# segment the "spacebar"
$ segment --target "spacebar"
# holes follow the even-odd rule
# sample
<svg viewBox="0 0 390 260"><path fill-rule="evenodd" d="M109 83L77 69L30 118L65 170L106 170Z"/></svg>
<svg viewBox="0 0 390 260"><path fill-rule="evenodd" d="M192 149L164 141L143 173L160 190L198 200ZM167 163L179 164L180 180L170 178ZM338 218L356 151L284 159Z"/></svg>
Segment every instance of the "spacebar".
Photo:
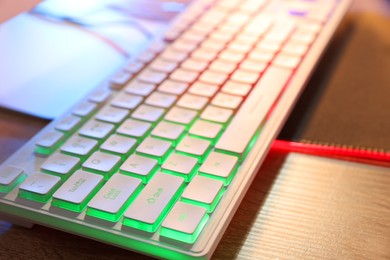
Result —
<svg viewBox="0 0 390 260"><path fill-rule="evenodd" d="M261 78L259 82L257 83L245 102L241 107L232 121L215 146L216 149L243 155L247 147L260 125L263 121L291 75L292 71L287 69L271 67L266 72Z"/></svg>

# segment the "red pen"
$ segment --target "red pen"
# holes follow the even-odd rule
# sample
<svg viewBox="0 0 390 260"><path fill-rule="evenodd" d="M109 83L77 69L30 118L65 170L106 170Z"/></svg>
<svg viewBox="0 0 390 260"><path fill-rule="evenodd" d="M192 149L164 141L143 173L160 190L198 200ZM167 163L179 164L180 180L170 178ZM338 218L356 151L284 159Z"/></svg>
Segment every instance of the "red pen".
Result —
<svg viewBox="0 0 390 260"><path fill-rule="evenodd" d="M378 161L387 163L390 162L390 152L383 152L366 150L354 148L333 146L324 145L316 144L303 143L291 141L278 140L274 140L273 144L271 149L284 151L288 151L304 153L322 156L338 156Z"/></svg>

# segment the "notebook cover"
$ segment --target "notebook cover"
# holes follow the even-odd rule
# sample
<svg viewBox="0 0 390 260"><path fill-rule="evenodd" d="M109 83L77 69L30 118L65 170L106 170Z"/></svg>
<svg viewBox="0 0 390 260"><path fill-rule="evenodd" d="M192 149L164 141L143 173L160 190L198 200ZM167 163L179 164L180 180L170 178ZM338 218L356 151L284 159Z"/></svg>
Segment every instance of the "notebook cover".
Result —
<svg viewBox="0 0 390 260"><path fill-rule="evenodd" d="M374 14L356 14L348 16L338 31L293 111L281 133L279 139L326 145L364 149L369 151L390 152L390 18Z"/></svg>

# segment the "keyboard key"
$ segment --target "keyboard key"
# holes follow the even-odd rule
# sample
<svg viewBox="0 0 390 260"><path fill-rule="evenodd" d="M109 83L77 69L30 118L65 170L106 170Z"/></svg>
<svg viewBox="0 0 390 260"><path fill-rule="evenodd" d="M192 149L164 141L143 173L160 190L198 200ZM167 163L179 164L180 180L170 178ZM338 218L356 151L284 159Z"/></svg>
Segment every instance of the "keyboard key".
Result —
<svg viewBox="0 0 390 260"><path fill-rule="evenodd" d="M154 59L156 55L155 53L148 50L146 50L142 52L137 56L137 61L141 62L142 63L148 63L152 61Z"/></svg>
<svg viewBox="0 0 390 260"><path fill-rule="evenodd" d="M40 202L44 203L48 201L60 183L61 179L60 177L47 174L40 173L36 173L29 176L19 187L19 192L18 196L23 198Z"/></svg>
<svg viewBox="0 0 390 260"><path fill-rule="evenodd" d="M183 94L188 87L188 84L186 83L176 81L172 80L165 80L158 88L159 91L175 95L179 95Z"/></svg>
<svg viewBox="0 0 390 260"><path fill-rule="evenodd" d="M281 53L285 55L289 55L301 57L302 56L307 52L308 48L309 47L305 44L300 44L292 42L289 42L282 48Z"/></svg>
<svg viewBox="0 0 390 260"><path fill-rule="evenodd" d="M189 93L201 96L210 97L214 95L218 90L219 89L217 85L214 85L201 82L195 82L191 87L189 90Z"/></svg>
<svg viewBox="0 0 390 260"><path fill-rule="evenodd" d="M157 92L153 92L145 101L146 104L159 107L165 108L169 108L175 102L177 98L176 95L164 94L166 93L159 92L155 91Z"/></svg>
<svg viewBox="0 0 390 260"><path fill-rule="evenodd" d="M187 54L191 52L197 48L197 44L192 42L181 40L177 40L179 41L176 41L170 46L177 51L187 53Z"/></svg>
<svg viewBox="0 0 390 260"><path fill-rule="evenodd" d="M127 109L123 109L110 106L107 106L103 108L97 113L95 117L97 120L104 121L110 123L116 124L121 122L129 115L129 111Z"/></svg>
<svg viewBox="0 0 390 260"><path fill-rule="evenodd" d="M228 76L228 74L224 73L220 73L209 70L204 71L202 74L199 78L199 80L205 83L213 84L217 85L221 85L224 83Z"/></svg>
<svg viewBox="0 0 390 260"><path fill-rule="evenodd" d="M122 93L118 95L111 101L111 105L120 108L127 109L131 110L134 109L142 102L143 98L140 96L124 93Z"/></svg>
<svg viewBox="0 0 390 260"><path fill-rule="evenodd" d="M163 72L154 71L149 69L145 69L147 70L143 70L138 76L137 79L144 82L152 84L160 84L167 76L167 74Z"/></svg>
<svg viewBox="0 0 390 260"><path fill-rule="evenodd" d="M190 58L190 59L185 60L180 66L184 69L190 71L197 72L199 73L203 71L207 68L208 64L208 62L200 60L198 60Z"/></svg>
<svg viewBox="0 0 390 260"><path fill-rule="evenodd" d="M97 103L99 104L104 102L110 97L111 93L112 92L108 89L99 89L95 91L89 96L88 100L92 102Z"/></svg>
<svg viewBox="0 0 390 260"><path fill-rule="evenodd" d="M205 207L209 213L213 212L224 192L225 191L223 182L222 181L206 177L200 175L196 175L188 185L184 191L182 195L182 200L188 203L200 206Z"/></svg>
<svg viewBox="0 0 390 260"><path fill-rule="evenodd" d="M87 171L92 171L92 172L101 174L106 178L104 179L108 179L116 168L121 159L121 157L114 155L102 152L95 152L82 164L83 168Z"/></svg>
<svg viewBox="0 0 390 260"><path fill-rule="evenodd" d="M74 155L84 157L82 156L86 156L89 154L97 147L98 143L97 141L89 138L86 138L78 136L73 136L61 147L61 151L65 153L73 154Z"/></svg>
<svg viewBox="0 0 390 260"><path fill-rule="evenodd" d="M81 121L80 117L69 115L64 118L57 124L55 128L60 131L67 132L73 131L79 124Z"/></svg>
<svg viewBox="0 0 390 260"><path fill-rule="evenodd" d="M276 42L264 40L257 44L256 52L257 51L265 53L274 54L280 50L282 43L283 42Z"/></svg>
<svg viewBox="0 0 390 260"><path fill-rule="evenodd" d="M181 107L196 110L200 110L204 108L204 107L208 102L208 98L189 94L184 94L178 101L176 105Z"/></svg>
<svg viewBox="0 0 390 260"><path fill-rule="evenodd" d="M210 149L210 145L211 145L210 141L204 140L197 138L187 136L182 139L182 140L176 148L177 152L193 156L199 160L201 162L203 162L205 156L206 156Z"/></svg>
<svg viewBox="0 0 390 260"><path fill-rule="evenodd" d="M79 158L63 154L57 153L55 153L46 160L44 164L42 164L41 168L44 172L45 171L57 174L64 175L70 174L74 170L76 169L80 162Z"/></svg>
<svg viewBox="0 0 390 260"><path fill-rule="evenodd" d="M191 54L191 56L193 59L202 61L206 62L210 62L216 58L218 53L219 52L208 49L199 48Z"/></svg>
<svg viewBox="0 0 390 260"><path fill-rule="evenodd" d="M276 67L278 67L288 69L295 69L299 64L301 60L301 58L299 57L289 55L279 54L275 59L272 64Z"/></svg>
<svg viewBox="0 0 390 260"><path fill-rule="evenodd" d="M185 179L186 182L190 181L195 172L196 167L198 162L198 160L192 157L187 156L175 153L172 153L163 164L160 168L165 172L177 174Z"/></svg>
<svg viewBox="0 0 390 260"><path fill-rule="evenodd" d="M210 105L209 105L203 112L200 117L202 119L219 123L227 123L231 117L233 113L233 111L229 109L221 108Z"/></svg>
<svg viewBox="0 0 390 260"><path fill-rule="evenodd" d="M175 50L172 48L168 48L162 53L160 57L165 60L178 63L182 62L183 60L187 58L187 53L180 51Z"/></svg>
<svg viewBox="0 0 390 260"><path fill-rule="evenodd" d="M155 88L155 84L148 83L139 81L137 80L133 80L126 86L125 91L126 93L131 94L143 96L146 96L150 94Z"/></svg>
<svg viewBox="0 0 390 260"><path fill-rule="evenodd" d="M225 74L230 74L236 69L237 65L236 63L228 62L219 59L212 62L209 68L210 71Z"/></svg>
<svg viewBox="0 0 390 260"><path fill-rule="evenodd" d="M60 132L55 131L51 131L46 133L42 136L36 141L37 149L36 151L39 153L46 154L48 154L55 150L64 136L64 134Z"/></svg>
<svg viewBox="0 0 390 260"><path fill-rule="evenodd" d="M180 68L175 71L170 75L170 79L173 80L185 83L190 83L194 82L197 77L198 77L198 73L196 72L183 69Z"/></svg>
<svg viewBox="0 0 390 260"><path fill-rule="evenodd" d="M186 109L178 107L172 107L166 115L164 119L168 121L187 125L191 123L195 118L197 116L197 112L193 110Z"/></svg>
<svg viewBox="0 0 390 260"><path fill-rule="evenodd" d="M270 52L266 52L266 51L259 49L254 50L256 51L251 52L248 56L249 60L253 61L254 62L265 63L269 63L274 57L274 53Z"/></svg>
<svg viewBox="0 0 390 260"><path fill-rule="evenodd" d="M163 115L165 111L164 109L160 108L158 108L146 105L140 105L133 113L131 116L132 118L137 119L138 119L150 122L155 122L159 120Z"/></svg>
<svg viewBox="0 0 390 260"><path fill-rule="evenodd" d="M127 226L149 232L155 232L160 225L162 221L166 211L176 198L177 195L184 181L184 179L180 177L161 173L156 173L149 183L145 187L126 211L124 215L123 224Z"/></svg>
<svg viewBox="0 0 390 260"><path fill-rule="evenodd" d="M157 160L161 163L168 155L171 150L172 147L170 142L157 139L152 137L148 137L137 147L136 152L141 155L147 156Z"/></svg>
<svg viewBox="0 0 390 260"><path fill-rule="evenodd" d="M134 154L133 154L124 162L120 168L120 171L125 174L134 176L141 179L143 183L147 183L156 171L157 171L158 167L158 162L157 160L142 156Z"/></svg>
<svg viewBox="0 0 390 260"><path fill-rule="evenodd" d="M247 84L252 84L256 83L260 76L258 73L246 71L241 69L236 70L231 77L231 80L242 83Z"/></svg>
<svg viewBox="0 0 390 260"><path fill-rule="evenodd" d="M52 205L57 207L76 212L81 212L85 207L88 202L95 193L97 188L99 187L103 179L103 176L79 170L72 175L53 195Z"/></svg>
<svg viewBox="0 0 390 260"><path fill-rule="evenodd" d="M0 168L0 192L4 193L8 193L9 192L14 188L21 182L25 179L24 170L20 168L12 166L6 166Z"/></svg>
<svg viewBox="0 0 390 260"><path fill-rule="evenodd" d="M165 139L172 142L173 145L177 144L176 143L184 133L185 129L185 127L181 125L171 123L163 121L162 121L153 129L152 133L151 131L152 136Z"/></svg>
<svg viewBox="0 0 390 260"><path fill-rule="evenodd" d="M177 202L171 210L167 216L162 224L162 227L160 231L160 235L183 242L191 244L195 242L200 233L207 221L209 217L206 213L206 209L204 208L188 204L181 202Z"/></svg>
<svg viewBox="0 0 390 260"><path fill-rule="evenodd" d="M229 50L225 50L219 54L218 59L222 61L223 62L231 63L236 64L240 63L243 59L244 59L245 55L244 53L240 53Z"/></svg>
<svg viewBox="0 0 390 260"><path fill-rule="evenodd" d="M207 176L216 178L224 182L225 185L228 185L232 179L237 167L238 163L238 158L235 156L225 154L216 152L211 152L202 165L199 170L200 174L203 174Z"/></svg>
<svg viewBox="0 0 390 260"><path fill-rule="evenodd" d="M243 96L249 95L248 94L252 88L253 87L249 84L241 83L233 81L229 81L225 83L222 89L222 92L229 94Z"/></svg>
<svg viewBox="0 0 390 260"><path fill-rule="evenodd" d="M240 97L227 94L223 93L218 93L213 99L211 103L213 105L225 108L234 109L238 108L242 101L242 98Z"/></svg>
<svg viewBox="0 0 390 260"><path fill-rule="evenodd" d="M276 97L278 96L281 90L285 85L291 75L291 70L275 68L270 67L262 77L246 100L238 111L235 117L226 129L216 145L216 149L230 152L238 154L242 158L247 147L261 123L266 116L269 110L272 106ZM240 133L240 140L236 139L238 133ZM271 88L267 88L267 86L274 86Z"/></svg>
<svg viewBox="0 0 390 260"><path fill-rule="evenodd" d="M254 72L259 74L264 72L267 66L267 63L265 62L261 62L253 60L245 60L244 62L240 64L240 69L246 71Z"/></svg>
<svg viewBox="0 0 390 260"><path fill-rule="evenodd" d="M119 219L124 212L129 203L131 196L135 194L136 190L140 188L141 184L141 180L133 177L127 176L120 174L113 175L87 205L87 215L93 216L99 218L110 221L115 222Z"/></svg>
<svg viewBox="0 0 390 260"><path fill-rule="evenodd" d="M102 139L107 137L113 130L114 129L114 125L112 124L101 122L94 120L92 120L88 122L79 130L79 134L83 136L92 138L97 139Z"/></svg>
<svg viewBox="0 0 390 260"><path fill-rule="evenodd" d="M139 72L144 66L144 63L143 63L139 61L132 61L128 63L124 68L125 71L131 73L129 74L134 74Z"/></svg>
<svg viewBox="0 0 390 260"><path fill-rule="evenodd" d="M112 135L101 145L100 149L103 151L116 154L123 155L129 154L133 149L136 145L137 141L136 139L126 137L118 135Z"/></svg>
<svg viewBox="0 0 390 260"><path fill-rule="evenodd" d="M174 71L176 69L177 65L177 63L176 62L172 62L161 59L157 59L150 64L149 68L155 71L166 73L170 73Z"/></svg>
<svg viewBox="0 0 390 260"><path fill-rule="evenodd" d="M222 129L222 125L202 120L197 120L194 124L189 131L189 135L194 135L205 138L210 139L216 139L221 131Z"/></svg>
<svg viewBox="0 0 390 260"><path fill-rule="evenodd" d="M124 135L132 136L137 138L145 136L148 132L151 127L150 123L140 121L132 119L128 119L117 129L117 133Z"/></svg>
<svg viewBox="0 0 390 260"><path fill-rule="evenodd" d="M126 71L119 71L111 77L110 83L110 87L113 89L119 90L120 89L131 79L133 75L130 73Z"/></svg>
<svg viewBox="0 0 390 260"><path fill-rule="evenodd" d="M296 27L296 23L291 19L279 19L272 27L270 31L265 35L264 39L267 41L280 42L284 42L290 35L293 32Z"/></svg>

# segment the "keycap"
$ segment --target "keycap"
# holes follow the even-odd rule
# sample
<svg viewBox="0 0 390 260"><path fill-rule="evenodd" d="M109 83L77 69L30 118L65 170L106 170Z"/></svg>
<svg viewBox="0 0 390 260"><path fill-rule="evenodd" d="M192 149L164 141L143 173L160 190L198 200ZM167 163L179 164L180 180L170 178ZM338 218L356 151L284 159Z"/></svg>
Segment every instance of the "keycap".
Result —
<svg viewBox="0 0 390 260"><path fill-rule="evenodd" d="M231 77L231 80L241 83L248 84L254 84L258 80L260 76L259 74L255 72L251 72L240 69L236 70Z"/></svg>
<svg viewBox="0 0 390 260"><path fill-rule="evenodd" d="M244 96L248 95L248 94L252 88L253 87L249 84L241 83L228 80L223 86L221 90L222 90L222 92L234 95Z"/></svg>
<svg viewBox="0 0 390 260"><path fill-rule="evenodd" d="M57 130L65 132L73 131L79 124L81 121L80 117L69 115L62 119L55 127Z"/></svg>
<svg viewBox="0 0 390 260"><path fill-rule="evenodd" d="M137 80L152 84L160 84L167 76L167 74L163 72L154 71L149 69L145 69L147 70L143 70L137 77Z"/></svg>
<svg viewBox="0 0 390 260"><path fill-rule="evenodd" d="M241 63L239 67L243 70L246 71L254 72L259 74L264 72L267 66L267 63L265 62L261 62L253 60L246 60L242 63Z"/></svg>
<svg viewBox="0 0 390 260"><path fill-rule="evenodd" d="M187 125L191 123L195 118L197 116L197 112L196 111L178 107L175 106L171 108L164 118L165 120L173 122Z"/></svg>
<svg viewBox="0 0 390 260"><path fill-rule="evenodd" d="M251 94L243 104L219 140L216 145L216 149L232 152L243 156L247 146L252 139L260 124L267 114L273 104L274 100L279 94L281 90L285 85L291 74L291 70L270 67L257 84ZM240 133L240 138L236 140L237 133ZM271 88L267 88L267 86L274 86Z"/></svg>
<svg viewBox="0 0 390 260"><path fill-rule="evenodd" d="M165 111L164 109L150 106L146 105L141 105L132 113L131 117L135 119L138 119L150 122L155 122L159 120L163 115Z"/></svg>
<svg viewBox="0 0 390 260"><path fill-rule="evenodd" d="M240 97L227 94L223 93L219 93L212 99L211 104L213 104L213 105L225 108L234 109L238 108L241 102L242 102L242 98Z"/></svg>
<svg viewBox="0 0 390 260"><path fill-rule="evenodd" d="M170 172L176 174L184 178L186 182L190 181L195 171L198 161L198 160L192 157L187 156L175 153L172 153L162 165L161 167L162 171L166 172Z"/></svg>
<svg viewBox="0 0 390 260"><path fill-rule="evenodd" d="M135 148L137 141L136 139L123 136L114 134L115 135L111 135L101 146L100 149L103 151L116 154L123 155L128 154Z"/></svg>
<svg viewBox="0 0 390 260"><path fill-rule="evenodd" d="M113 75L110 80L110 87L113 89L120 89L132 78L132 74L126 71L119 71Z"/></svg>
<svg viewBox="0 0 390 260"><path fill-rule="evenodd" d="M224 185L222 181L214 179L199 175L196 175L187 186L182 195L182 200L190 204L198 205L206 208L208 212L213 212L224 192Z"/></svg>
<svg viewBox="0 0 390 260"><path fill-rule="evenodd" d="M192 137L188 136L185 136L179 144L177 145L176 150L177 152L182 153L193 156L198 159L199 159L200 162L203 162L204 158L207 154L209 151L210 145L210 141Z"/></svg>
<svg viewBox="0 0 390 260"><path fill-rule="evenodd" d="M203 72L199 78L199 80L205 83L213 84L217 85L221 85L224 83L228 76L228 74L224 73L215 72L210 70L205 70L207 71Z"/></svg>
<svg viewBox="0 0 390 260"><path fill-rule="evenodd" d="M95 120L90 120L92 121L88 121L79 131L79 134L83 136L97 139L101 139L105 138L113 131L114 127L114 125L109 123L102 122Z"/></svg>
<svg viewBox="0 0 390 260"><path fill-rule="evenodd" d="M85 207L88 202L95 193L97 189L100 185L104 177L100 175L79 170L69 177L69 178L53 195L52 205L57 207L76 212L81 212Z"/></svg>
<svg viewBox="0 0 390 260"><path fill-rule="evenodd" d="M284 42L290 35L294 30L296 27L296 23L291 19L279 19L272 27L270 31L264 36L264 39L268 41L280 42Z"/></svg>
<svg viewBox="0 0 390 260"><path fill-rule="evenodd" d="M124 214L123 224L127 226L149 232L155 232L163 220L164 214L169 206L175 199L184 181L184 179L180 177L158 172L154 176L137 197Z"/></svg>
<svg viewBox="0 0 390 260"><path fill-rule="evenodd" d="M19 186L19 192L18 196L23 198L40 202L44 203L48 201L53 193L60 183L61 179L60 177L47 174L39 173L35 173L28 176L26 180Z"/></svg>
<svg viewBox="0 0 390 260"><path fill-rule="evenodd" d="M219 123L227 123L231 117L233 113L233 111L229 109L221 108L210 105L206 107L206 108L202 113L200 116L200 118L206 120Z"/></svg>
<svg viewBox="0 0 390 260"><path fill-rule="evenodd" d="M4 166L0 168L0 192L7 193L9 192L19 184L25 178L24 171L24 170L18 167L10 166Z"/></svg>
<svg viewBox="0 0 390 260"><path fill-rule="evenodd" d="M96 140L79 136L72 136L63 146L62 144L61 151L63 152L72 154L78 156L86 156L90 153L96 148L98 143Z"/></svg>
<svg viewBox="0 0 390 260"><path fill-rule="evenodd" d="M307 51L308 49L308 45L304 44L300 44L292 42L289 42L282 48L281 53L287 55L299 56L303 56Z"/></svg>
<svg viewBox="0 0 390 260"><path fill-rule="evenodd" d="M96 114L95 118L98 120L103 121L110 123L116 124L121 122L129 115L129 111L126 109L117 108L112 106L107 106L103 108Z"/></svg>
<svg viewBox="0 0 390 260"><path fill-rule="evenodd" d="M57 147L64 136L64 134L60 132L56 131L49 131L51 132L47 132L36 141L36 145L41 148L46 149L47 149L45 153L45 150L37 150L37 152L47 154L54 150Z"/></svg>
<svg viewBox="0 0 390 260"><path fill-rule="evenodd" d="M151 133L152 136L165 139L172 142L173 145L177 144L176 143L180 138L183 134L185 130L185 127L181 125L176 124L167 122L165 121L161 121L153 130Z"/></svg>
<svg viewBox="0 0 390 260"><path fill-rule="evenodd" d="M174 71L178 65L176 62L167 61L162 59L157 59L150 64L149 68L155 71L167 73L170 73Z"/></svg>
<svg viewBox="0 0 390 260"><path fill-rule="evenodd" d="M185 83L190 83L194 82L197 77L198 77L198 73L196 72L183 69L180 68L176 70L170 75L170 79L173 80Z"/></svg>
<svg viewBox="0 0 390 260"><path fill-rule="evenodd" d="M158 88L159 91L175 95L179 95L183 94L188 87L188 84L186 83L176 81L172 80L165 80Z"/></svg>
<svg viewBox="0 0 390 260"><path fill-rule="evenodd" d="M274 53L272 52L268 52L261 49L256 49L255 51L251 52L248 56L249 60L256 62L265 63L269 63L274 57Z"/></svg>
<svg viewBox="0 0 390 260"><path fill-rule="evenodd" d="M204 50L202 47L191 53L191 58L202 61L206 62L210 62L216 58L219 52L208 49L204 48Z"/></svg>
<svg viewBox="0 0 390 260"><path fill-rule="evenodd" d="M158 167L158 161L154 159L142 156L136 154L132 154L121 166L120 168L120 172L121 172L128 175L134 176L141 179L143 183L147 183L155 172L157 171Z"/></svg>
<svg viewBox="0 0 390 260"><path fill-rule="evenodd" d="M238 157L226 154L215 152L211 152L201 166L199 170L200 173L223 181L225 185L228 185L232 179L236 169L238 161Z"/></svg>
<svg viewBox="0 0 390 260"><path fill-rule="evenodd" d="M69 174L75 170L77 166L78 166L80 162L80 158L67 155L59 153L56 153L52 155L42 164L41 168L44 172L45 171L57 174L64 175Z"/></svg>
<svg viewBox="0 0 390 260"><path fill-rule="evenodd" d="M240 53L229 50L225 50L219 54L218 59L225 62L230 63L238 64L240 62L244 59L245 55L244 53Z"/></svg>
<svg viewBox="0 0 390 260"><path fill-rule="evenodd" d="M144 66L144 63L143 63L139 61L130 61L124 68L124 70L130 73L130 74L134 74L139 72Z"/></svg>
<svg viewBox="0 0 390 260"><path fill-rule="evenodd" d="M269 40L269 41L264 40L260 42L259 42L256 47L256 51L262 52L265 53L274 54L280 50L282 43L283 42L274 42Z"/></svg>
<svg viewBox="0 0 390 260"><path fill-rule="evenodd" d="M120 174L114 174L99 191L92 199L87 206L87 215L93 216L99 218L110 221L115 222L119 219L124 212L130 201L130 197L134 194L141 184L141 180L133 177L127 176Z"/></svg>
<svg viewBox="0 0 390 260"><path fill-rule="evenodd" d="M117 130L117 133L124 135L126 135L136 137L142 137L146 135L149 130L151 126L151 124L150 123L132 119L126 119Z"/></svg>
<svg viewBox="0 0 390 260"><path fill-rule="evenodd" d="M219 89L217 85L209 84L201 82L196 82L190 87L189 92L189 93L201 96L210 97L214 95L218 90Z"/></svg>
<svg viewBox="0 0 390 260"><path fill-rule="evenodd" d="M122 93L118 95L111 101L111 105L120 108L127 109L131 110L136 108L142 101L144 99L140 96L131 94L124 93Z"/></svg>
<svg viewBox="0 0 390 260"><path fill-rule="evenodd" d="M177 97L178 96L155 91L157 92L153 92L145 101L145 104L164 108L168 108L173 105L177 98Z"/></svg>
<svg viewBox="0 0 390 260"><path fill-rule="evenodd" d="M208 98L194 95L190 94L184 94L178 101L176 104L178 106L185 108L196 110L200 110L204 108L208 102Z"/></svg>
<svg viewBox="0 0 390 260"><path fill-rule="evenodd" d="M207 68L208 64L208 62L200 60L196 60L196 59L191 58L186 60L179 66L182 68L189 71L197 72L199 73L203 71Z"/></svg>
<svg viewBox="0 0 390 260"><path fill-rule="evenodd" d="M97 103L99 104L104 102L110 97L111 93L112 92L108 89L102 88L104 89L99 89L93 92L92 93L89 97L88 100L92 102Z"/></svg>
<svg viewBox="0 0 390 260"><path fill-rule="evenodd" d="M148 83L139 81L137 80L133 80L124 88L125 92L131 94L143 96L146 96L150 94L155 88L155 84Z"/></svg>
<svg viewBox="0 0 390 260"><path fill-rule="evenodd" d="M108 179L111 175L118 165L121 159L121 157L114 155L97 151L99 152L94 152L82 165L84 170L102 174L105 178L106 179Z"/></svg>
<svg viewBox="0 0 390 260"><path fill-rule="evenodd" d="M214 72L226 74L230 74L236 69L237 65L237 63L227 62L223 60L219 59L218 59L214 61L210 64L209 70Z"/></svg>
<svg viewBox="0 0 390 260"><path fill-rule="evenodd" d="M172 147L170 142L151 137L147 137L137 148L136 151L138 154L153 158L161 162L167 157Z"/></svg>
<svg viewBox="0 0 390 260"><path fill-rule="evenodd" d="M209 139L214 139L218 136L222 129L222 125L202 120L197 120L189 130L189 134L198 136Z"/></svg>
<svg viewBox="0 0 390 260"><path fill-rule="evenodd" d="M207 221L209 217L206 213L206 209L204 208L188 204L181 202L177 202L171 210L163 222L161 230L160 235L183 242L191 244L195 242L197 238Z"/></svg>
<svg viewBox="0 0 390 260"><path fill-rule="evenodd" d="M189 53L196 49L197 45L197 44L192 42L181 40L177 40L170 46L177 51L182 52Z"/></svg>
<svg viewBox="0 0 390 260"><path fill-rule="evenodd" d="M156 55L155 53L148 50L146 50L142 52L137 56L136 60L142 63L148 63L154 59Z"/></svg>
<svg viewBox="0 0 390 260"><path fill-rule="evenodd" d="M301 58L299 57L289 55L279 54L275 59L272 64L276 67L278 67L288 69L295 69L299 64L301 60Z"/></svg>
<svg viewBox="0 0 390 260"><path fill-rule="evenodd" d="M177 62L177 63L181 62L185 59L187 58L187 53L175 50L173 48L169 48L165 50L160 56L162 59L173 62Z"/></svg>

